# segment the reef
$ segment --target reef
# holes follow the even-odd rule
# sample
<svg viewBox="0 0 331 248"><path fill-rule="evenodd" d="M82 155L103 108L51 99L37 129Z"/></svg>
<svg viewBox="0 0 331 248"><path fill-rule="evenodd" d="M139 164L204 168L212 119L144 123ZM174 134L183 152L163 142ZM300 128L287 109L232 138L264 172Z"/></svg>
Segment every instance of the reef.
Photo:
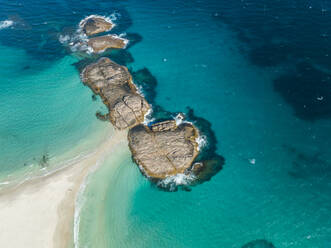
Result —
<svg viewBox="0 0 331 248"><path fill-rule="evenodd" d="M107 58L104 57L99 59L97 63L92 63L85 68L82 73L82 81L91 88L94 93L100 96L109 111L109 116L110 120L115 127L119 129L123 129L132 127L144 121L144 117L150 108L150 107L145 98L138 94L136 87L133 83L131 75L126 67L119 65Z"/></svg>
<svg viewBox="0 0 331 248"><path fill-rule="evenodd" d="M311 121L315 121L323 119L331 119L331 100L330 96L331 88L331 75L328 71L324 71L307 62L302 62L297 64L295 70L292 72L288 72L280 76L274 80L274 90L280 94L283 98L293 109L296 116L302 120Z"/></svg>
<svg viewBox="0 0 331 248"><path fill-rule="evenodd" d="M150 177L161 179L178 174L182 174L191 168L192 164L199 153L198 148L198 144L196 140L199 134L197 128L193 125L189 123L185 123L177 125L174 119L153 124L149 127L144 125L140 125L136 126L130 130L128 136L130 149L133 155L135 162L141 166L144 173Z"/></svg>
<svg viewBox="0 0 331 248"><path fill-rule="evenodd" d="M112 49L110 48L116 49L120 49L125 48L128 42L127 40L122 38L115 35L107 35L103 36L95 37L89 39L87 43L89 47L93 48L93 52L98 53L105 51L107 49Z"/></svg>
<svg viewBox="0 0 331 248"><path fill-rule="evenodd" d="M86 18L80 22L80 26L85 34L88 36L93 35L104 32L109 31L114 27L114 24L112 22L101 16L95 16L93 15Z"/></svg>
<svg viewBox="0 0 331 248"><path fill-rule="evenodd" d="M275 246L270 242L266 240L260 239L262 240L255 240L248 243L241 247L244 248L275 248Z"/></svg>

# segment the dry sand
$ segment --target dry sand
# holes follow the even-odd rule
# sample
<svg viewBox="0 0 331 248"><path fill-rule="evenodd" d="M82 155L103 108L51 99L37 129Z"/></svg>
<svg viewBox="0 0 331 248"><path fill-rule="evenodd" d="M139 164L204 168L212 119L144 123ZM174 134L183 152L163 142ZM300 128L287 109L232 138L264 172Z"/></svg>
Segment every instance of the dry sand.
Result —
<svg viewBox="0 0 331 248"><path fill-rule="evenodd" d="M49 175L27 181L16 187L0 192L0 247L20 248L24 247L39 248L62 248L70 246L73 242L73 224L76 198L80 188L86 177L89 173L96 165L101 163L114 147L120 145L127 146L127 131L115 131L112 137L97 148L95 152L88 156L84 159L68 167L57 171Z"/></svg>

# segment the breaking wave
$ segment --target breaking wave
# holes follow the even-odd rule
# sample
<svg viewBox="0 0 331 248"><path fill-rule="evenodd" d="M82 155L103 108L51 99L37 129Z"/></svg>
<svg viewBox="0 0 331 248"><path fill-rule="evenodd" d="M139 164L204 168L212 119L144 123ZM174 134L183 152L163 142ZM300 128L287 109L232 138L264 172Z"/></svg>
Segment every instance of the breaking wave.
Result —
<svg viewBox="0 0 331 248"><path fill-rule="evenodd" d="M186 174L181 173L176 175L167 177L157 182L157 186L166 189L170 191L176 191L178 188L178 186L186 186L191 185L192 182L196 180L196 178L192 173Z"/></svg>
<svg viewBox="0 0 331 248"><path fill-rule="evenodd" d="M207 140L207 136L203 135L199 135L196 139L195 141L198 143L198 151L201 151L202 148L206 146L208 142Z"/></svg>
<svg viewBox="0 0 331 248"><path fill-rule="evenodd" d="M152 105L151 107L144 116L144 120L143 124L147 126L151 123L155 121L155 118L151 117L153 116L153 112Z"/></svg>

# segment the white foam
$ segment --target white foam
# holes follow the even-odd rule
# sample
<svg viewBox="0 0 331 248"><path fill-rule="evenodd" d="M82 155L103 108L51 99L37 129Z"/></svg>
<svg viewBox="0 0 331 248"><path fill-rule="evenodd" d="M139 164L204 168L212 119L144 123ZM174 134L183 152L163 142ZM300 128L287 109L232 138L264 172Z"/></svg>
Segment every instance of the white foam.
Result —
<svg viewBox="0 0 331 248"><path fill-rule="evenodd" d="M207 145L207 137L204 135L199 135L195 140L198 144L198 151L202 151L200 150Z"/></svg>
<svg viewBox="0 0 331 248"><path fill-rule="evenodd" d="M79 29L77 29L74 33L70 35L68 34L64 35L60 35L58 39L60 43L64 45L69 47L72 52L84 52L89 53L93 52L92 48L90 48L87 44L88 39L86 35Z"/></svg>
<svg viewBox="0 0 331 248"><path fill-rule="evenodd" d="M192 183L196 178L192 173L188 174L186 174L180 173L173 176L166 177L166 178L158 182L157 184L162 187L169 188L170 191L174 191L175 190L177 186L188 185Z"/></svg>
<svg viewBox="0 0 331 248"><path fill-rule="evenodd" d="M151 107L144 116L144 120L143 124L146 125L148 125L156 119L152 117L153 112L152 105Z"/></svg>
<svg viewBox="0 0 331 248"><path fill-rule="evenodd" d="M121 14L115 11L115 13L114 11L111 15L110 14L108 18L112 21L116 21L117 19L121 17Z"/></svg>
<svg viewBox="0 0 331 248"><path fill-rule="evenodd" d="M250 158L249 160L248 158L249 163L253 165L256 164L256 159L254 158Z"/></svg>
<svg viewBox="0 0 331 248"><path fill-rule="evenodd" d="M174 116L171 117L175 120L177 126L181 125L181 124L185 123L193 125L193 123L189 121L186 121L185 119L185 115L182 113L177 114L174 118Z"/></svg>
<svg viewBox="0 0 331 248"><path fill-rule="evenodd" d="M63 44L64 44L69 42L71 37L68 35L60 35L59 38L60 43Z"/></svg>
<svg viewBox="0 0 331 248"><path fill-rule="evenodd" d="M89 54L93 53L93 49L89 46L87 45L88 39L86 35L82 30L82 28L87 20L94 17L99 18L101 18L112 24L112 28L106 31L110 31L115 25L112 20L118 19L113 17L117 16L114 12L110 17L98 15L92 15L88 16L81 20L75 32L71 34L60 35L58 39L60 43L64 45L69 47L72 52L84 52L88 54ZM128 41L125 40L125 46L127 45Z"/></svg>
<svg viewBox="0 0 331 248"><path fill-rule="evenodd" d="M14 22L11 20L3 20L5 21L0 21L0 30L3 29L9 28L10 27L14 25Z"/></svg>

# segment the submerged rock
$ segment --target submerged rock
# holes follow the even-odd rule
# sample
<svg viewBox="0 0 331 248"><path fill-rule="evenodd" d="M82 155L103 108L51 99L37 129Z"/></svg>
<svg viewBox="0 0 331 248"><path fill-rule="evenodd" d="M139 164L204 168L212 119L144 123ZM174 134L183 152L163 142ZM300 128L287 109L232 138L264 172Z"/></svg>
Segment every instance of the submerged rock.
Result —
<svg viewBox="0 0 331 248"><path fill-rule="evenodd" d="M262 240L263 239L259 240L255 240L248 243L241 247L244 248L275 248L275 246L270 242L266 240Z"/></svg>
<svg viewBox="0 0 331 248"><path fill-rule="evenodd" d="M88 36L111 30L114 26L114 25L111 21L106 19L105 17L99 16L92 16L94 15L90 16L81 21L80 26L85 34Z"/></svg>
<svg viewBox="0 0 331 248"><path fill-rule="evenodd" d="M107 35L103 36L100 36L89 39L87 45L93 49L93 52L97 53L102 52L106 50L111 48L116 49L120 49L125 48L128 42L129 41L125 39L117 36L115 35Z"/></svg>
<svg viewBox="0 0 331 248"><path fill-rule="evenodd" d="M131 129L128 134L129 146L135 161L140 167L143 173L150 177L158 179L163 179L167 177L179 174L184 174L186 170L191 168L193 162L199 153L196 138L198 137L199 133L195 126L189 123L184 123L177 126L175 120L166 121L154 124L150 127L143 125L139 125Z"/></svg>
<svg viewBox="0 0 331 248"><path fill-rule="evenodd" d="M100 95L104 103L109 108L109 117L114 126L120 129L128 128L136 125L144 121L144 117L150 108L149 104L147 102L142 96L138 94L135 86L132 81L131 75L126 67L119 65L107 58L103 57L96 63L91 64L84 69L82 73L82 81L92 89L95 94Z"/></svg>

